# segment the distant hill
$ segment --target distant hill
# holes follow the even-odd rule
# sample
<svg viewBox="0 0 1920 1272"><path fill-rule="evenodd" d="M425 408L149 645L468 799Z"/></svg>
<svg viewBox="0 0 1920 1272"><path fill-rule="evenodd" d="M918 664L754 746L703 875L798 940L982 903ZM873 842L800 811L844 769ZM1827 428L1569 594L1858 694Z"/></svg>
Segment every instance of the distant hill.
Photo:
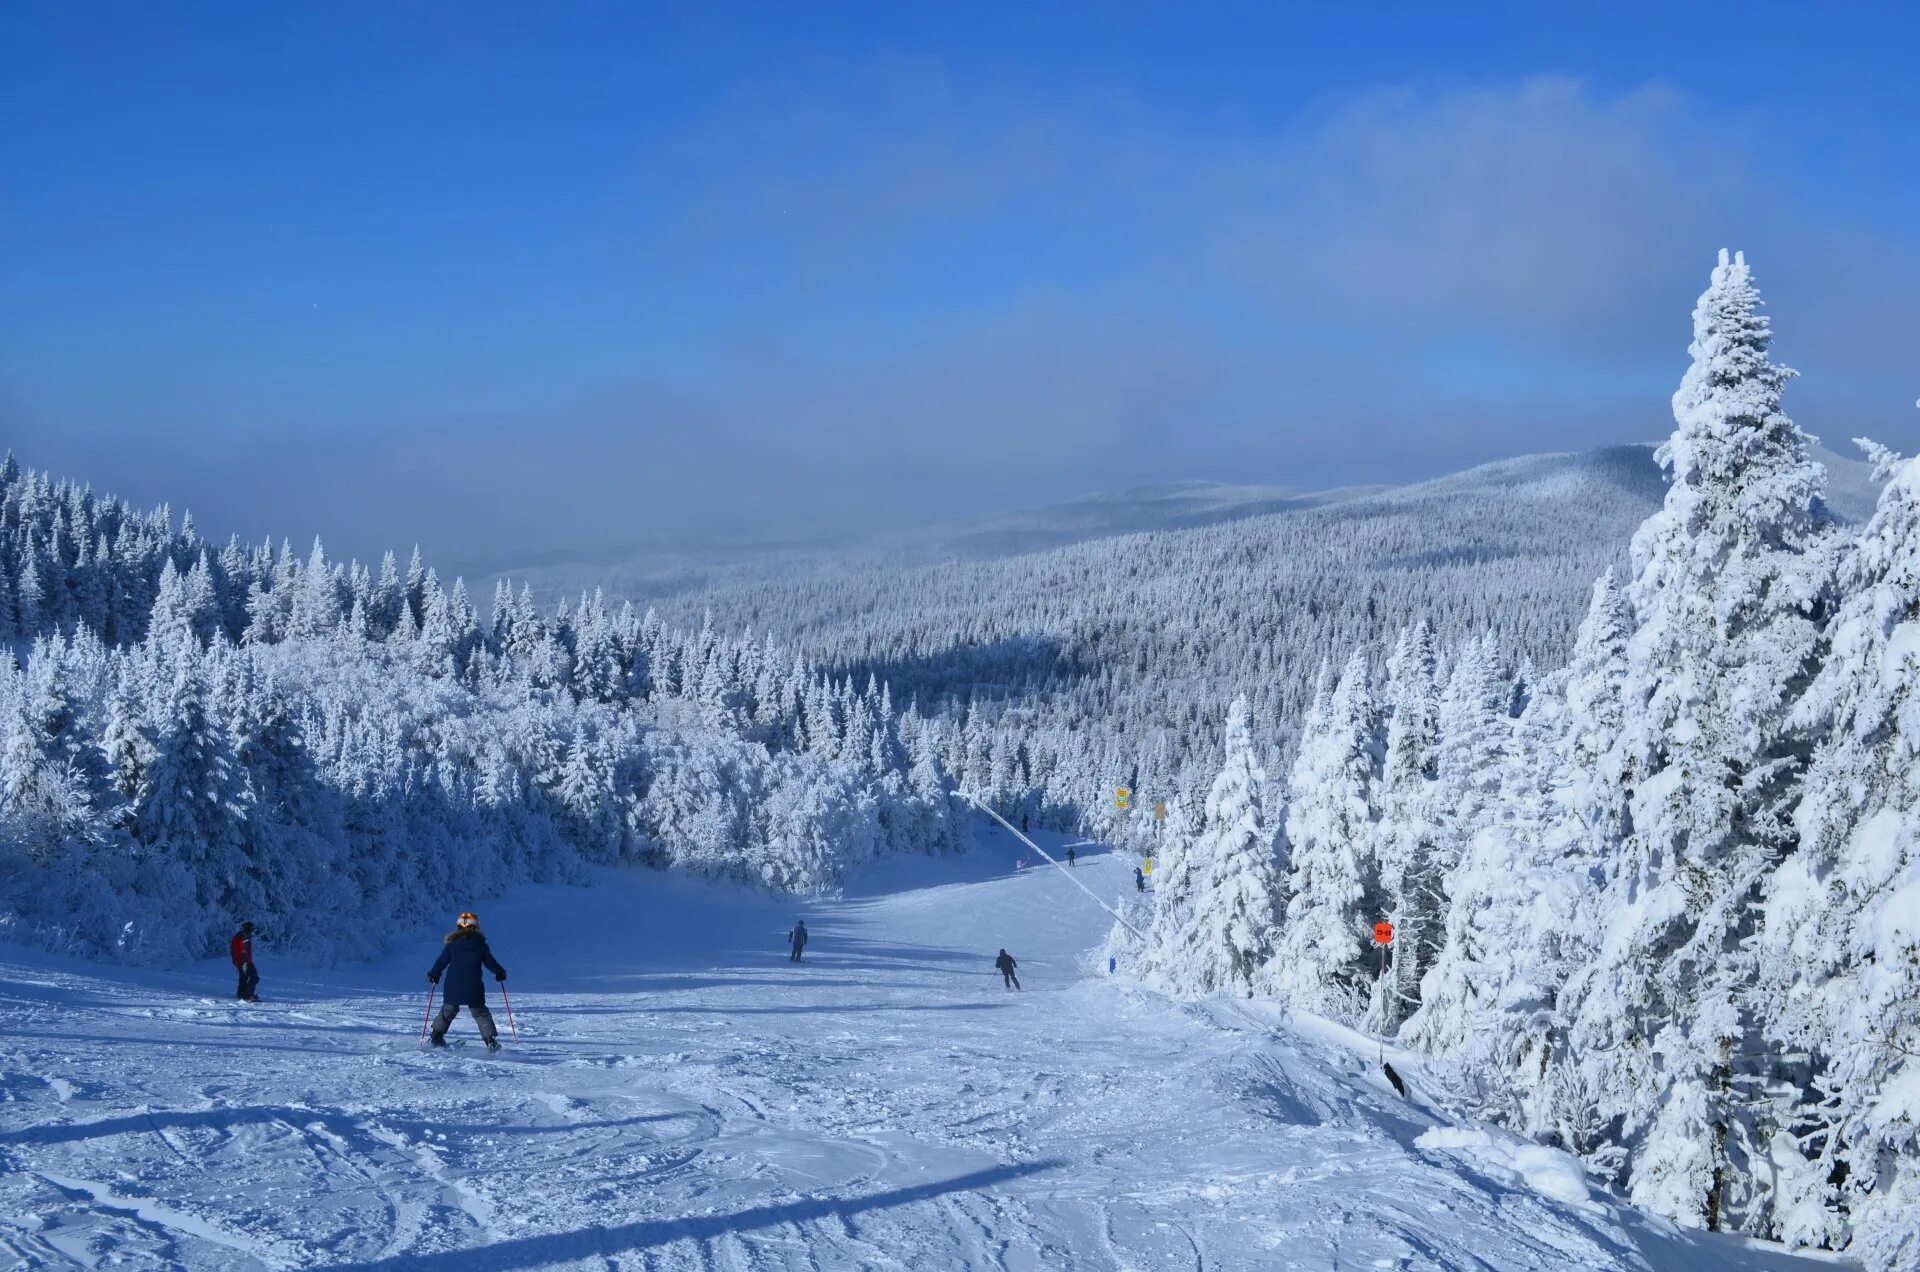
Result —
<svg viewBox="0 0 1920 1272"><path fill-rule="evenodd" d="M754 528L622 545L587 554L543 554L483 578L476 595L488 595L500 576L529 585L544 604L599 587L612 597L655 603L680 601L723 586L774 580L831 565L878 559L890 567L952 559L975 561L1019 555L1124 535L1195 528L1340 506L1403 506L1438 496L1474 494L1546 501L1597 483L1653 509L1664 495L1665 481L1650 444L1615 446L1587 452L1524 455L1407 486L1376 485L1305 491L1283 487L1185 481L1094 493L1053 504L927 527L868 534L806 534ZM1863 520L1870 514L1878 491L1868 463L1816 448L1830 475L1829 502L1844 520Z"/></svg>
<svg viewBox="0 0 1920 1272"><path fill-rule="evenodd" d="M1276 513L1301 511L1389 489L1383 486L1346 488L1320 492L1302 492L1276 487L1232 485L1203 481L1187 481L1092 494L1060 504L1005 513L933 532L920 546L923 551L962 557L1000 556L1041 550L1092 539L1132 533L1203 526Z"/></svg>

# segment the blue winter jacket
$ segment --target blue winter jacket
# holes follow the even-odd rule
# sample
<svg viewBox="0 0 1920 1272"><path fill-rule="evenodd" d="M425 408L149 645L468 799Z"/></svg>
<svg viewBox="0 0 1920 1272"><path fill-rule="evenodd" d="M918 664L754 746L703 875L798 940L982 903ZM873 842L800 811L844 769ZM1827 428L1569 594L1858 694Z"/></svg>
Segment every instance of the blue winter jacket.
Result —
<svg viewBox="0 0 1920 1272"><path fill-rule="evenodd" d="M505 970L493 957L484 937L477 928L455 930L445 938L445 947L428 974L431 979L438 980L445 974L444 1002L451 1006L485 1006L482 974L483 966L501 980L505 980Z"/></svg>

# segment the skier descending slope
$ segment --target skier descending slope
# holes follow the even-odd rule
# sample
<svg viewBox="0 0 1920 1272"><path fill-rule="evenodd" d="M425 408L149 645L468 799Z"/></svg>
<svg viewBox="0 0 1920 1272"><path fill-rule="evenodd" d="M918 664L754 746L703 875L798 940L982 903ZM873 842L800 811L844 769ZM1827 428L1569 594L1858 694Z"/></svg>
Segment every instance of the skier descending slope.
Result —
<svg viewBox="0 0 1920 1272"><path fill-rule="evenodd" d="M996 968L1002 972L1005 986L1009 990L1019 990L1020 986L1016 975L1017 961L1002 947L995 963Z"/></svg>
<svg viewBox="0 0 1920 1272"><path fill-rule="evenodd" d="M254 924L249 921L243 923L230 942L230 955L238 974L238 980L236 997L242 1001L257 1002L257 990L259 975L253 959L253 938Z"/></svg>
<svg viewBox="0 0 1920 1272"><path fill-rule="evenodd" d="M444 948L428 974L429 981L437 985L443 972L447 978L443 1005L433 1024L430 1041L436 1047L445 1046L445 1035L462 1005L468 1007L478 1025L482 1038L490 1051L500 1050L495 1023L486 1004L481 973L483 966L494 974L496 981L504 983L506 972L492 955L474 913L460 914L456 929L445 938Z"/></svg>
<svg viewBox="0 0 1920 1272"><path fill-rule="evenodd" d="M789 939L791 948L790 961L801 962L803 951L808 939L808 934L804 920L799 920L789 934Z"/></svg>

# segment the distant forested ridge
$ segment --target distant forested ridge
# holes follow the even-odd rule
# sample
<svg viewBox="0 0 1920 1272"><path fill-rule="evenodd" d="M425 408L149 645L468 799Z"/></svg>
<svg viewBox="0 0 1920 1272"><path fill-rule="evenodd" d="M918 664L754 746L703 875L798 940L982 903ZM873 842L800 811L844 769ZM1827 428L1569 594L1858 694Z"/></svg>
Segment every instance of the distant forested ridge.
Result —
<svg viewBox="0 0 1920 1272"><path fill-rule="evenodd" d="M1248 696L1252 734L1272 766L1285 767L1323 664L1386 627L1424 618L1444 649L1491 637L1500 666L1512 677L1565 661L1592 576L1624 564L1632 530L1658 504L1666 485L1648 447L1625 446L1586 454L1530 457L1403 489L1363 492L1294 510L1217 524L1111 537L1020 556L897 565L871 558L782 563L780 574L723 581L661 601L664 612L691 623L707 613L727 626L776 630L812 663L860 683L876 678L924 717L937 754L954 775L1009 815L1110 835L1151 834L1152 826L1113 816L1113 790L1123 784L1140 792L1144 808L1177 796L1194 808L1219 762L1218 722L1235 696Z"/></svg>

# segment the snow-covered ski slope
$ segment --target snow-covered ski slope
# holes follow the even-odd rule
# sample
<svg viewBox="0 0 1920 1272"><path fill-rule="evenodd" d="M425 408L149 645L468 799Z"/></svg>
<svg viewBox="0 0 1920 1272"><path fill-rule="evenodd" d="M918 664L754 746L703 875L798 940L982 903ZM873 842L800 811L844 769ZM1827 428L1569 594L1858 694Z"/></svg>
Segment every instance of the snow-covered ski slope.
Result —
<svg viewBox="0 0 1920 1272"><path fill-rule="evenodd" d="M1396 1096L1349 1034L1248 1004L1175 1005L1084 972L1078 962L1111 920L1049 867L1016 872L1012 838L986 831L969 858L887 862L833 903L790 903L657 873L603 874L591 888L537 887L480 909L519 1013L521 1043L489 1058L463 1015L446 1053L419 1048L426 970L440 935L429 931L382 965L328 973L286 966L262 940L263 1005L229 1004L230 972L212 962L186 973L138 974L0 951L0 1266L494 1270L538 1268L752 1269L1777 1268L1826 1266L1715 1237L1680 1233L1586 1190L1564 1159L1443 1116ZM1090 849L1077 869L1105 897L1130 888L1130 864ZM788 962L783 934L803 914L814 934L803 965ZM1024 992L1006 992L991 963L1002 945L1019 959Z"/></svg>

